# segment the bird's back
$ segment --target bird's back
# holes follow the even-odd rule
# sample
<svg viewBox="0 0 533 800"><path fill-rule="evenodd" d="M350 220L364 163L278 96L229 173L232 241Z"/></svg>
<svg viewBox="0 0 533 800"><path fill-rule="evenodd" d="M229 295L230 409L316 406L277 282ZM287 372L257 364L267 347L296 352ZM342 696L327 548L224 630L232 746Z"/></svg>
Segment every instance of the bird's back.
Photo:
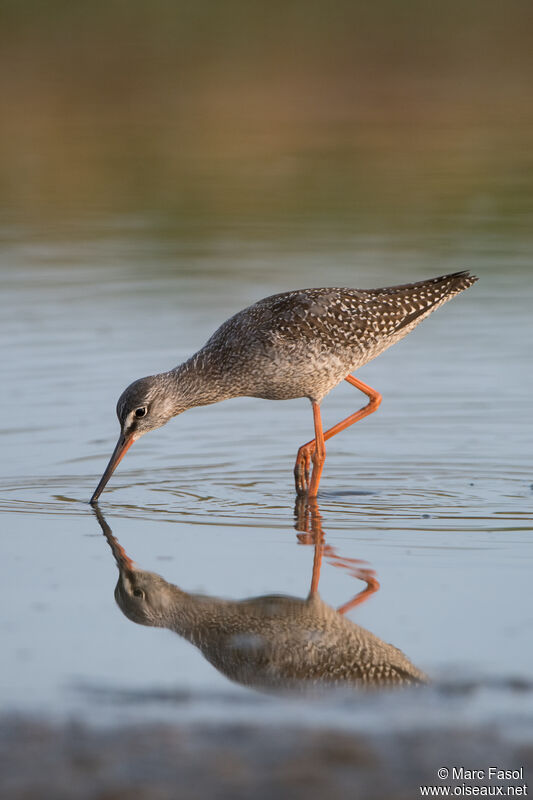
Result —
<svg viewBox="0 0 533 800"><path fill-rule="evenodd" d="M473 284L476 279L467 272L460 272L420 282L369 290L345 288L315 288L290 291L265 298L239 312L224 323L212 336L198 355L216 362L230 374L238 394L277 399L287 399L304 396L318 401L349 373L365 364L403 337L439 306Z"/></svg>

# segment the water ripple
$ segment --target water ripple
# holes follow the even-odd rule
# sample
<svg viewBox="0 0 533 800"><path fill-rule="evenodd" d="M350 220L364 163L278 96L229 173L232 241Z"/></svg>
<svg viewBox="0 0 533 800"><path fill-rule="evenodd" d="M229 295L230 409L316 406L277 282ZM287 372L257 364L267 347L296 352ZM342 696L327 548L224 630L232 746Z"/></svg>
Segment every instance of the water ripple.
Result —
<svg viewBox="0 0 533 800"><path fill-rule="evenodd" d="M367 525L381 530L460 531L530 531L533 527L531 520L531 487L526 474L518 469L502 474L497 465L487 467L482 471L475 464L476 478L472 480L474 465L466 462L449 467L432 468L429 476L423 464L412 470L392 469L368 472L364 476L337 482L338 489L327 488L337 479L331 474L325 481L319 500L321 510L328 514L328 528L346 530ZM285 486L280 481L281 469L277 466L257 465L247 471L243 482L243 470L233 464L222 463L200 468L166 468L122 472L108 488L101 502L102 508L117 517L190 524L215 524L223 526L287 527L287 510L294 506L294 494L289 475ZM0 494L0 510L18 513L81 516L91 511L87 501L97 479L79 475L13 478L5 482Z"/></svg>

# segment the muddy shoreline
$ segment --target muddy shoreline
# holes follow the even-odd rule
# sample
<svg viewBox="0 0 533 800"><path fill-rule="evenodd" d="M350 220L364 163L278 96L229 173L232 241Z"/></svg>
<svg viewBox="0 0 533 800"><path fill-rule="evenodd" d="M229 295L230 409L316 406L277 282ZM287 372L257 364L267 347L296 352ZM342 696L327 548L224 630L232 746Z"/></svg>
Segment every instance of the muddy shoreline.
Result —
<svg viewBox="0 0 533 800"><path fill-rule="evenodd" d="M5 800L118 800L134 797L138 800L165 800L207 798L266 800L273 797L312 800L316 798L388 798L392 800L420 797L420 785L459 785L461 781L440 781L436 771L442 767L463 766L469 769L486 769L492 765L508 769L523 769L524 781L492 782L492 786L526 783L533 769L533 732L527 741L517 742L493 729L470 728L367 735L359 733L255 725L135 725L103 729L79 723L52 724L43 720L14 717L0 721L0 796ZM481 786L490 782L476 781Z"/></svg>

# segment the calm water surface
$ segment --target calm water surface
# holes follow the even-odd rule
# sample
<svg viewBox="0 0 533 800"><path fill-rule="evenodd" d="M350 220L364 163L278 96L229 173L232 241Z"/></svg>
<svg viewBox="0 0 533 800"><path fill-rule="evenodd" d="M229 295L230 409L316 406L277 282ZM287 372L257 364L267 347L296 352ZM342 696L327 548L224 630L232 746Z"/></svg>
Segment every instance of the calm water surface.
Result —
<svg viewBox="0 0 533 800"><path fill-rule="evenodd" d="M380 728L423 725L452 719L467 724L483 718L512 730L533 720L531 574L533 569L531 438L533 295L529 258L531 241L465 234L446 245L436 236L357 237L317 230L294 241L237 237L221 231L216 237L157 237L151 219L125 218L80 233L42 238L18 227L5 230L1 259L4 416L0 425L2 554L4 593L0 622L3 639L1 705L5 709L103 721L127 718L266 719ZM376 572L381 588L365 604L348 611L349 618L401 649L431 679L432 688L366 696L343 691L308 701L262 694L229 681L192 646L173 632L136 625L124 617L113 599L117 568L89 500L119 434L114 405L122 390L133 378L170 368L196 350L226 317L262 296L294 287L337 285L368 287L416 280L467 267L479 275L477 285L441 309L404 340L358 373L385 396L379 412L330 441L319 503L326 543L332 547L323 565L319 592L327 604L339 608L365 586L354 575L352 560L363 560ZM118 469L99 502L106 521L132 560L188 591L235 599L271 594L307 597L314 549L298 536L292 470L297 447L312 436L312 414L307 400L279 403L244 398L190 411L136 443ZM323 402L324 423L332 424L364 403L364 398L346 384L334 390Z"/></svg>

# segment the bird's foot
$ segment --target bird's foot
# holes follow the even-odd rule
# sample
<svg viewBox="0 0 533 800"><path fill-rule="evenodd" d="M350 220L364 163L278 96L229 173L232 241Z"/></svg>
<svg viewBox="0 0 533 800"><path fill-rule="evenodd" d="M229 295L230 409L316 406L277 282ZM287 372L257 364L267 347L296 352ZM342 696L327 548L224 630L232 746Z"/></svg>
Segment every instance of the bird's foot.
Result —
<svg viewBox="0 0 533 800"><path fill-rule="evenodd" d="M303 445L298 452L294 470L296 492L299 496L303 496L307 495L309 487L311 458L314 447L312 448L308 445Z"/></svg>

